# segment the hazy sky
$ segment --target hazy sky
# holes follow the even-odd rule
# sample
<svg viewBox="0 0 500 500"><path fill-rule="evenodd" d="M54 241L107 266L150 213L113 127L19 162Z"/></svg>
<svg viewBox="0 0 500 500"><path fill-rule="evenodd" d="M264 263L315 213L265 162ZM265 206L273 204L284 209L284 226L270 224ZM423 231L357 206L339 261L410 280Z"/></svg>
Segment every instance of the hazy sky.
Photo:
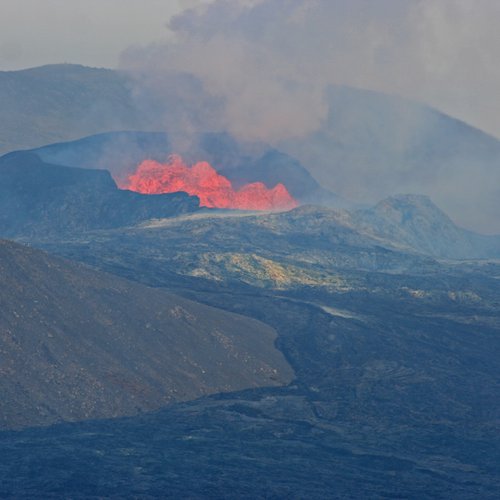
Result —
<svg viewBox="0 0 500 500"><path fill-rule="evenodd" d="M167 25L169 17L194 3L184 0L0 0L0 70L18 69L52 63L68 62L101 67L116 67L120 51L131 45L149 43L163 39L167 36Z"/></svg>

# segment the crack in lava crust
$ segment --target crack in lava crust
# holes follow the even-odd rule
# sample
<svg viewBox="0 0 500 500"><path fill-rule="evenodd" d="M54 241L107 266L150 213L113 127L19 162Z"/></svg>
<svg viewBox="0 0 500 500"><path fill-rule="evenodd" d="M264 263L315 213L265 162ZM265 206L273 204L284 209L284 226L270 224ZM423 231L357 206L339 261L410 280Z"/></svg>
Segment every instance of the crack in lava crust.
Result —
<svg viewBox="0 0 500 500"><path fill-rule="evenodd" d="M190 167L185 164L179 155L171 155L166 163L162 163L152 160L145 160L138 167L136 171L123 182L119 183L119 188L146 194L154 194L182 192L198 196L202 207L221 208L247 210L287 210L297 207L298 203L290 194L281 182L271 189L267 188L263 182L256 182L247 184L238 190L234 189L230 181L225 177L221 175L207 162L199 162Z"/></svg>

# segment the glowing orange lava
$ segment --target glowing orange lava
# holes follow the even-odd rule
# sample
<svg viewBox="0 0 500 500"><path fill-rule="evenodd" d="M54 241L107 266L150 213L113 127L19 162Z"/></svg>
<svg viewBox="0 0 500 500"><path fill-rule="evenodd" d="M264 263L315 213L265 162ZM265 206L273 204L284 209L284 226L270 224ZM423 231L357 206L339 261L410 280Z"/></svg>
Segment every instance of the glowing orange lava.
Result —
<svg viewBox="0 0 500 500"><path fill-rule="evenodd" d="M205 207L250 210L288 210L296 207L298 203L289 193L284 185L280 183L270 190L261 182L250 183L237 190L233 188L231 182L225 177L221 175L207 162L200 162L190 167L185 165L181 157L177 155L172 155L165 164L152 160L145 160L138 167L135 173L132 174L118 187L146 194L170 193L182 191L199 197L201 206Z"/></svg>

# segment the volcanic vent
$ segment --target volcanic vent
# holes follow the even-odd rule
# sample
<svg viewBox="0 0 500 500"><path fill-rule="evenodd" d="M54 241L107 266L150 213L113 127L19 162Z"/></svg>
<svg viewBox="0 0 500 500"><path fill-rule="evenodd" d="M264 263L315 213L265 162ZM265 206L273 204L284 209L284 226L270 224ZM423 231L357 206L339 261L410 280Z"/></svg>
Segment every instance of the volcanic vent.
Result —
<svg viewBox="0 0 500 500"><path fill-rule="evenodd" d="M231 182L225 177L221 175L207 162L199 162L190 167L185 164L179 155L171 155L165 164L152 160L144 160L133 174L129 175L125 181L119 182L119 188L146 194L154 194L182 192L198 196L202 207L248 210L288 210L296 207L298 203L290 194L284 185L279 183L271 189L261 182L256 182L245 185L239 189L234 189Z"/></svg>

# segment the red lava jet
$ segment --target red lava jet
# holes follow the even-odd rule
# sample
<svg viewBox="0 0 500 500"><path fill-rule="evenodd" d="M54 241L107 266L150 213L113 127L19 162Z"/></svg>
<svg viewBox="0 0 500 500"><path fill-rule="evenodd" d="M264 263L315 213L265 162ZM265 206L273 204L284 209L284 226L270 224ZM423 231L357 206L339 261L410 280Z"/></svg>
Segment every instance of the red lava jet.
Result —
<svg viewBox="0 0 500 500"><path fill-rule="evenodd" d="M129 175L125 182L121 182L119 187L144 194L154 194L182 192L198 196L200 200L200 206L204 207L249 210L287 210L297 207L298 203L289 193L284 185L280 183L271 189L267 188L264 183L258 182L247 184L238 190L234 189L230 181L225 177L221 175L207 162L199 162L190 167L185 165L181 157L177 155L171 155L166 163L162 163L152 160L145 160L138 167L135 173Z"/></svg>

